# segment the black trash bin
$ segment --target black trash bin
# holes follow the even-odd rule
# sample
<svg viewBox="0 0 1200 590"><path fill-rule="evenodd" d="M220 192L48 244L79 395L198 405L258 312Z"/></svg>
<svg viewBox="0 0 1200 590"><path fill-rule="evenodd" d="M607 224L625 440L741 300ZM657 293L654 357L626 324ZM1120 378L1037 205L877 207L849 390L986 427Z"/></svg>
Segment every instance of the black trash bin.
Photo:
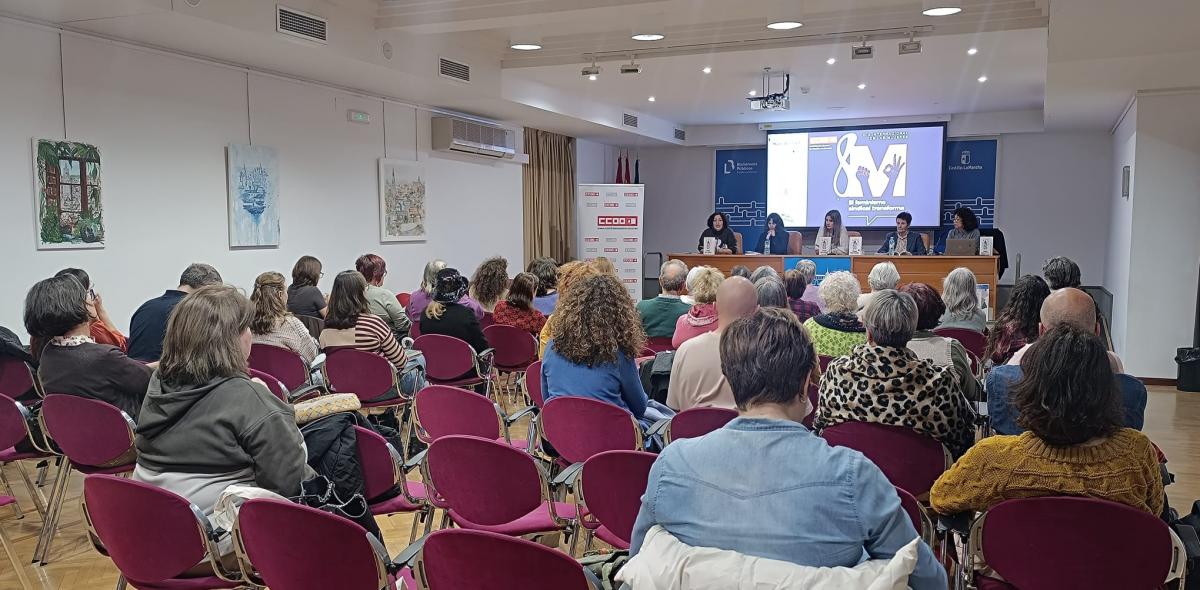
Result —
<svg viewBox="0 0 1200 590"><path fill-rule="evenodd" d="M1200 347L1191 347L1189 348L1179 348L1175 359L1178 365L1177 390L1192 392L1200 392Z"/></svg>

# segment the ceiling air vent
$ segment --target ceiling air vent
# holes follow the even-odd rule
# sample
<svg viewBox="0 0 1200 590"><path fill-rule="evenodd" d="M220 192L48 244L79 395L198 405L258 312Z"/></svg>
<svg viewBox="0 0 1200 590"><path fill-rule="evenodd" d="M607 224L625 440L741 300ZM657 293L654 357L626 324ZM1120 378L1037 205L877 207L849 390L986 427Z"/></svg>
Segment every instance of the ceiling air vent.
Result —
<svg viewBox="0 0 1200 590"><path fill-rule="evenodd" d="M635 115L624 113L623 116L623 125L633 127L638 127L638 117Z"/></svg>
<svg viewBox="0 0 1200 590"><path fill-rule="evenodd" d="M676 128L674 131L674 139L681 141L686 141L686 133L684 130Z"/></svg>
<svg viewBox="0 0 1200 590"><path fill-rule="evenodd" d="M277 4L277 32L323 44L327 44L327 21L319 17Z"/></svg>
<svg viewBox="0 0 1200 590"><path fill-rule="evenodd" d="M471 78L469 65L457 62L444 58L440 58L439 72L441 76L465 82L470 82Z"/></svg>

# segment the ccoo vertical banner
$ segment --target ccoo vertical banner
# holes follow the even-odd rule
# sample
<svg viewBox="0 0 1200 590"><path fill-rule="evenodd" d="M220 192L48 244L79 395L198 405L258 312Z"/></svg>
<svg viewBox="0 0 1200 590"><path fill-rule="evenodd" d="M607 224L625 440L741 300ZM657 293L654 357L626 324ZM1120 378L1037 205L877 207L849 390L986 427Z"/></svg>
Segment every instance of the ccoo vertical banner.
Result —
<svg viewBox="0 0 1200 590"><path fill-rule="evenodd" d="M612 262L620 280L634 300L640 300L642 292L643 227L644 185L640 184L579 184L576 205L576 247L580 260L590 261L602 256Z"/></svg>

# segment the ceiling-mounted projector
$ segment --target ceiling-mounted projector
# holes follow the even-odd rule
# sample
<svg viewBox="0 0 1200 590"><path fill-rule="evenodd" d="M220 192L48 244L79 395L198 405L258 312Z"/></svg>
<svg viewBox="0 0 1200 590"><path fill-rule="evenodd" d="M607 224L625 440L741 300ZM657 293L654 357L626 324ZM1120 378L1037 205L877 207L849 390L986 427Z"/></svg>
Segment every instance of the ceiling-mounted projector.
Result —
<svg viewBox="0 0 1200 590"><path fill-rule="evenodd" d="M790 74L782 73L772 73L771 68L766 67L763 74L763 96L748 98L751 110L786 111L790 109ZM782 90L774 93L770 92L772 78L782 79ZM807 93L807 89L802 89L802 93Z"/></svg>

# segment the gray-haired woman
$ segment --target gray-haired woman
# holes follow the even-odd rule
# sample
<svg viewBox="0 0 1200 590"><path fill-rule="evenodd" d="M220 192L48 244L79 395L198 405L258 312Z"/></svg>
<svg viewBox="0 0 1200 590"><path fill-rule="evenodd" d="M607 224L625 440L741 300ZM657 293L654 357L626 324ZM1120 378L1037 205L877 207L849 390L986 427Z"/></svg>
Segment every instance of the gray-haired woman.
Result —
<svg viewBox="0 0 1200 590"><path fill-rule="evenodd" d="M980 307L976 287L976 278L972 271L963 267L959 267L950 272L944 280L943 285L942 298L946 306L946 311L940 319L939 328L957 328L971 330L982 333L986 331L986 315Z"/></svg>

